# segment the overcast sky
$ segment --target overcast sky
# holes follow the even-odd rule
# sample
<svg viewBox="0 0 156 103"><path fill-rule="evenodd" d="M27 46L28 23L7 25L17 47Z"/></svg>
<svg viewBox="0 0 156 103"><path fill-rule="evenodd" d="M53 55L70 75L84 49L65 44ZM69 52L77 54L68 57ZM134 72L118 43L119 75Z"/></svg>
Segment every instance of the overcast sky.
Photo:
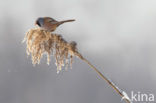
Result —
<svg viewBox="0 0 156 103"><path fill-rule="evenodd" d="M111 103L122 103L119 96L113 91L105 81L101 80L99 76L83 62L76 58L74 60L73 69L67 72L63 71L58 76L56 73L56 68L54 64L54 59L48 67L45 62L45 58L43 58L41 64L35 67L32 66L30 57L27 58L25 51L26 47L25 44L20 44L23 38L28 29L33 28L35 20L39 17L49 16L57 20L76 19L76 22L64 24L54 32L62 35L68 41L77 41L79 51L97 67L102 73L110 78L130 95L131 91L156 94L156 39L156 0L63 0L0 0L0 42L0 103L52 103L50 102L59 103L104 103L102 102Z"/></svg>

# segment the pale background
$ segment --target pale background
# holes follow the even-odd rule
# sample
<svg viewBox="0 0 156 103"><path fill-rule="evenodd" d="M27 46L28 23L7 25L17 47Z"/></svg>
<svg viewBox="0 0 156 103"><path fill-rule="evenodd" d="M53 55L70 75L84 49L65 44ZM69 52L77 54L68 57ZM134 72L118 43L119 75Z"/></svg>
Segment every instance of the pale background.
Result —
<svg viewBox="0 0 156 103"><path fill-rule="evenodd" d="M46 63L46 58L42 58L41 64L34 67L31 63L31 58L27 56L25 52L26 46L25 44L20 44L25 34L29 29L34 27L34 22L38 17L49 16L54 18L57 20L76 19L76 22L65 24L59 27L55 32L62 34L67 41L75 40L78 44L79 51L105 75L113 80L116 84L130 95L132 91L144 93L151 93L156 95L156 21L156 0L63 0L0 0L0 103L124 103L116 92L104 81L86 64L77 58L74 59L73 70L69 69L68 71L63 71L59 74L56 74L56 67L53 59L49 67Z"/></svg>

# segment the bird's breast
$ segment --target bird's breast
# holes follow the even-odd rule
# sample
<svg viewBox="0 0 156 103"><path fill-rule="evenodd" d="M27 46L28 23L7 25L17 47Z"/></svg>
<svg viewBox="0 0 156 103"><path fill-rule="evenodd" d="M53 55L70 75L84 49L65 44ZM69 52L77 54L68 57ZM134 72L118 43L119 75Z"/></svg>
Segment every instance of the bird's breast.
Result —
<svg viewBox="0 0 156 103"><path fill-rule="evenodd" d="M50 23L45 23L43 27L44 29L51 32L55 30L56 30L57 26L57 25Z"/></svg>

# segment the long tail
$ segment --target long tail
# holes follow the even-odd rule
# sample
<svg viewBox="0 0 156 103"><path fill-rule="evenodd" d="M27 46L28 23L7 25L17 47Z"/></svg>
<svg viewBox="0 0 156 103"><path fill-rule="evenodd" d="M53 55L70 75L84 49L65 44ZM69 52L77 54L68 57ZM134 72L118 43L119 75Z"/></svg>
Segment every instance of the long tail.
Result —
<svg viewBox="0 0 156 103"><path fill-rule="evenodd" d="M73 19L68 20L60 21L59 24L60 25L67 22L72 22L76 20Z"/></svg>

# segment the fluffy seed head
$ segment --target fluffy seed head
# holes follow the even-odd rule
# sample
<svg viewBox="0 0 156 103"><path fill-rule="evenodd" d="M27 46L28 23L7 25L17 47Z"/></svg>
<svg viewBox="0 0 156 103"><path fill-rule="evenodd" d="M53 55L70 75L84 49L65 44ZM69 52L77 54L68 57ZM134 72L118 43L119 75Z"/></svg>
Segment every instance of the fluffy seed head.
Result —
<svg viewBox="0 0 156 103"><path fill-rule="evenodd" d="M77 51L76 44L77 46L76 42L73 41L69 43L63 39L61 35L55 34L51 34L53 33L43 30L42 30L39 28L34 28L32 29L31 29L27 32L25 37L23 41L24 43L26 40L27 50L26 48L27 55L30 55L30 53L32 58L32 62L35 66L35 64L39 64L40 62L41 57L45 54L47 55L47 64L51 63L50 62L50 56L53 55L54 59L55 57L57 69L57 73L62 70L62 67L65 66L67 68L72 65L73 57L74 56L78 53Z"/></svg>

